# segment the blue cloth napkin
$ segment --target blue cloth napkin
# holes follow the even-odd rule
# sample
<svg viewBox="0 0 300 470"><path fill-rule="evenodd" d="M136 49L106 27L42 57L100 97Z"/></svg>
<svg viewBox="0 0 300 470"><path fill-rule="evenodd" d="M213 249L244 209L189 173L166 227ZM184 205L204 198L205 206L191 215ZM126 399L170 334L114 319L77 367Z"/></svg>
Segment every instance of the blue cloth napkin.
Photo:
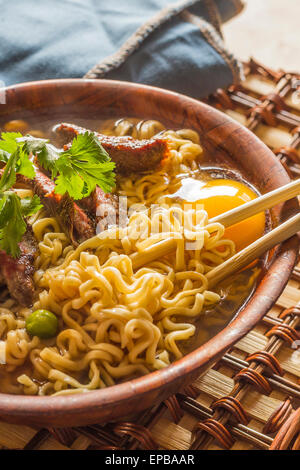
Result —
<svg viewBox="0 0 300 470"><path fill-rule="evenodd" d="M218 87L224 87L240 79L241 65L226 49L223 43L220 29L222 23L237 14L242 8L240 0L131 0L20 0L0 0L0 79L7 85L34 80L71 77L102 78L116 79L148 84L169 89L198 98L206 96Z"/></svg>

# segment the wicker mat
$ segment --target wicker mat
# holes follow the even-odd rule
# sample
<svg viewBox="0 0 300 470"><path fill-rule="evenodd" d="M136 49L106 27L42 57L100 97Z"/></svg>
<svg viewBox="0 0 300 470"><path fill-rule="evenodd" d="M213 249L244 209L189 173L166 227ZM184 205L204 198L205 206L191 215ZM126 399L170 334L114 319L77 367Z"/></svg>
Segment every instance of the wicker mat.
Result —
<svg viewBox="0 0 300 470"><path fill-rule="evenodd" d="M300 264L295 270L282 296L262 321L211 369L181 393L171 397L163 403L137 417L134 422L124 422L67 429L37 429L0 422L0 448L19 449L148 449L232 449L300 449L300 348L296 349L300 336L296 329L300 324ZM272 149L292 177L299 177L300 170L300 75L281 71L275 72L251 60L245 67L246 80L240 85L232 86L227 90L218 90L208 101L249 128Z"/></svg>

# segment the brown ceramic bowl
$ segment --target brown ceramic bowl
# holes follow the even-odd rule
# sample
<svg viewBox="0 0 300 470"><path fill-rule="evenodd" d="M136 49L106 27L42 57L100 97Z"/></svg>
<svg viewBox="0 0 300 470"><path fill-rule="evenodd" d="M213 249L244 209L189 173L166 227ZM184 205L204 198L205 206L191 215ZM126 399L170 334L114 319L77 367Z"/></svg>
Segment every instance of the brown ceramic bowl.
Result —
<svg viewBox="0 0 300 470"><path fill-rule="evenodd" d="M171 128L193 128L199 133L202 144L207 151L213 153L216 161L234 165L263 193L289 182L289 178L286 172L270 150L249 131L220 112L198 101L178 94L155 88L116 81L70 79L68 80L53 80L22 84L8 88L6 92L6 104L0 106L0 122L15 118L21 118L33 112L43 117L54 114L59 114L61 110L74 116L85 115L102 117L115 116L133 116L143 118L158 119ZM6 421L44 426L73 426L117 420L158 403L191 382L198 376L205 371L235 343L251 330L272 306L283 290L288 280L296 260L299 246L298 237L293 237L273 253L271 266L261 280L254 294L245 307L229 325L205 344L163 370L105 389L82 394L56 397L21 396L0 394L0 417ZM273 223L277 223L298 210L298 203L294 200L284 206L277 206L272 212Z"/></svg>

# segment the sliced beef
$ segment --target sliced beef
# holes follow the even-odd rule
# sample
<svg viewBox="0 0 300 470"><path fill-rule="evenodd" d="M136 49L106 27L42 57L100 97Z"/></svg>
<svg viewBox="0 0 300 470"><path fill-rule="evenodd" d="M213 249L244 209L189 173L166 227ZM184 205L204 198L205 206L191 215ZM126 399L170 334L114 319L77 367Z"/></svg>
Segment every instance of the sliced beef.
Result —
<svg viewBox="0 0 300 470"><path fill-rule="evenodd" d="M115 162L117 172L124 174L128 174L138 172L144 172L155 168L168 154L168 144L166 139L160 138L154 138L147 140L138 140L128 136L108 136L96 132L94 133L103 147L109 154L111 160ZM61 145L68 144L76 135L91 131L75 125L66 123L61 123L53 129L60 139L59 144Z"/></svg>
<svg viewBox="0 0 300 470"><path fill-rule="evenodd" d="M46 209L55 217L59 220L61 226L68 235L73 243L76 244L80 243L95 235L95 222L89 218L82 208L81 208L69 198L67 194L63 196L54 193L55 185L53 181L46 175L40 171L36 169L36 177L32 180L19 174L17 176L17 183L30 187L34 193L38 195Z"/></svg>
<svg viewBox="0 0 300 470"><path fill-rule="evenodd" d="M37 250L37 245L31 228L27 225L27 229L19 245L21 252L20 256L16 259L1 250L0 253L0 263L1 279L5 282L12 297L17 300L20 305L25 306L31 306L33 301L34 291L33 275L34 273L34 260Z"/></svg>
<svg viewBox="0 0 300 470"><path fill-rule="evenodd" d="M119 220L119 216L118 197L112 194L106 193L99 187L97 186L95 190L91 194L91 195L79 201L80 206L88 212L91 217L95 222L96 229L96 233L99 233L113 225L117 224Z"/></svg>

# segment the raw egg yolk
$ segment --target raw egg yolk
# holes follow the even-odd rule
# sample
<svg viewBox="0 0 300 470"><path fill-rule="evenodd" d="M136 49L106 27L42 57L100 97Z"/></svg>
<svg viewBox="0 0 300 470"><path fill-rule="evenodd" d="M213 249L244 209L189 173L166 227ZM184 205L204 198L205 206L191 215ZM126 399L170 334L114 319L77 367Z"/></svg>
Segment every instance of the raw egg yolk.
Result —
<svg viewBox="0 0 300 470"><path fill-rule="evenodd" d="M202 203L210 219L230 210L256 198L257 194L250 188L244 184L238 181L227 179L216 179L205 182L191 178L182 179L182 184L179 190L171 196L172 199L176 197L180 199L183 205L191 203L194 208ZM225 231L224 238L231 239L235 243L237 252L261 237L265 229L265 213L260 213L229 227Z"/></svg>

